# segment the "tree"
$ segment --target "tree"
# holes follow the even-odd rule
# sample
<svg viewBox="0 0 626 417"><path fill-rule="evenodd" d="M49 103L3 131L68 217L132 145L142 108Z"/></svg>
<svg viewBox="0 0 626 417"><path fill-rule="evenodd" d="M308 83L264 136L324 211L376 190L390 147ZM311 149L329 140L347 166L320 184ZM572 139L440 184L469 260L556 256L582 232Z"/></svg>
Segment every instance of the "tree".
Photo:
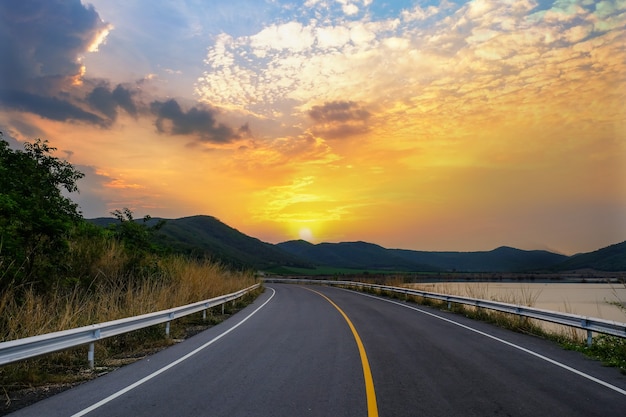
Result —
<svg viewBox="0 0 626 417"><path fill-rule="evenodd" d="M51 155L57 148L50 147L47 140L38 139L32 143L26 143L23 151L9 149L9 143L3 139L0 131L0 284L6 285L7 281L25 282L30 281L48 285L63 267L61 260L67 249L67 238L73 226L83 219L76 203L62 194L63 190L70 192L78 192L77 181L85 175L67 162Z"/></svg>
<svg viewBox="0 0 626 417"><path fill-rule="evenodd" d="M145 215L141 224L134 219L132 211L127 207L122 210L116 210L110 213L121 222L111 227L118 239L123 242L128 249L134 252L154 252L156 248L154 247L153 240L153 234L165 225L166 221L161 219L152 226L147 225L152 219L150 215Z"/></svg>

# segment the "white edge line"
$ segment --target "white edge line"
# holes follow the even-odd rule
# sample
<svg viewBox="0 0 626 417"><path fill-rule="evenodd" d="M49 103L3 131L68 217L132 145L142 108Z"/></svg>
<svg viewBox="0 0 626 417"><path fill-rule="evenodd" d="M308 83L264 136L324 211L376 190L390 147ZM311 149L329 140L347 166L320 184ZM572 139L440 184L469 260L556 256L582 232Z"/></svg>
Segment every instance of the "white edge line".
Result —
<svg viewBox="0 0 626 417"><path fill-rule="evenodd" d="M148 381L152 379L171 368L177 365L204 349L217 341L241 325L254 315L268 303L270 302L276 293L274 289L267 287L273 292L269 299L265 301L262 305L257 308L245 318L237 324L232 327L201 346L190 352L173 362L130 385L116 392L96 403L72 415L71 417L79 417L83 416L128 392Z"/></svg>
<svg viewBox="0 0 626 417"><path fill-rule="evenodd" d="M492 339L527 353L573 373L606 387L623 395L626 395L626 390L620 388L564 364L533 351L484 332L454 321L429 312L415 307L391 300L386 299L355 291L350 291L363 296L372 298L405 307L458 326Z"/></svg>

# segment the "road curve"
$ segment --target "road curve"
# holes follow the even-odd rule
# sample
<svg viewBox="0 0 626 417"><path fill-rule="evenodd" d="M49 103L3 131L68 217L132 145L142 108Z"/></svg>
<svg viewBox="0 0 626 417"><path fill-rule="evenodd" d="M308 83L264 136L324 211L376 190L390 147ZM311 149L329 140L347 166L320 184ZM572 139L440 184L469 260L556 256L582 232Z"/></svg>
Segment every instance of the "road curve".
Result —
<svg viewBox="0 0 626 417"><path fill-rule="evenodd" d="M622 415L626 409L626 377L613 368L607 368L575 352L565 351L551 342L501 329L454 314L329 287L268 284L265 292L252 304L228 320L183 342L145 359L16 412L11 416L259 416L288 417L311 416L573 416Z"/></svg>

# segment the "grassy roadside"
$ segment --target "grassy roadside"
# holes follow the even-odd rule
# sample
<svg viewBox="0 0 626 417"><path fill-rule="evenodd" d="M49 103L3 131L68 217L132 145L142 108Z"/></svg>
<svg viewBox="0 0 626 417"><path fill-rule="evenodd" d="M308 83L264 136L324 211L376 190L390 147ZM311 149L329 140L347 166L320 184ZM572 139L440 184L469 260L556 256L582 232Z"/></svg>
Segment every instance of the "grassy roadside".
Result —
<svg viewBox="0 0 626 417"><path fill-rule="evenodd" d="M122 248L112 244L106 253L99 272L90 286L59 286L45 293L22 287L9 287L0 296L0 342L167 309L234 292L255 284L253 273L232 271L215 262L190 260L180 256L168 256L151 259L155 263L149 268L143 268L141 272L129 275L123 267L128 255ZM171 323L170 338L165 337L164 324L103 340L95 344L95 369L89 369L87 361L87 346L64 351L0 367L0 416L77 384L111 371L180 341L224 320L239 309L250 303L263 290L258 290L232 303L227 303L223 315L221 305L208 310L206 320L198 313L175 320Z"/></svg>

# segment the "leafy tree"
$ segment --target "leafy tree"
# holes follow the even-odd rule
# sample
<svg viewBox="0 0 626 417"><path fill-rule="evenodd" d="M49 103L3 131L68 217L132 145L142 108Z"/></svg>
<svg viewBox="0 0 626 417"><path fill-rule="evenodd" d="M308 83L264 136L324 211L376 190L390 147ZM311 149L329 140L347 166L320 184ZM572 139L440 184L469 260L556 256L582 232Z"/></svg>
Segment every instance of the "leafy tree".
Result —
<svg viewBox="0 0 626 417"><path fill-rule="evenodd" d="M9 143L3 139L0 132L0 284L6 285L8 281L13 280L19 283L29 281L47 285L56 278L63 267L62 259L67 249L67 238L73 226L82 221L82 217L77 205L63 194L63 190L70 192L78 192L77 181L85 175L67 162L51 155L57 149L48 145L48 141L39 139L32 143L26 143L23 151L9 149Z"/></svg>
<svg viewBox="0 0 626 417"><path fill-rule="evenodd" d="M122 242L125 248L131 255L129 259L129 264L125 266L129 271L145 269L151 262L151 256L158 252L162 252L163 248L156 246L154 237L155 232L162 228L166 222L164 219L150 225L152 219L150 215L145 215L141 223L134 218L132 211L126 207L124 209L111 212L112 215L121 222L111 225L110 228L117 239ZM149 268L155 269L154 265L149 265Z"/></svg>
<svg viewBox="0 0 626 417"><path fill-rule="evenodd" d="M125 208L122 210L116 210L110 213L121 222L112 227L118 239L122 241L129 250L138 251L152 252L156 250L153 241L153 234L165 225L165 220L160 220L150 227L148 224L152 219L150 215L145 215L141 224L134 219L131 209Z"/></svg>

